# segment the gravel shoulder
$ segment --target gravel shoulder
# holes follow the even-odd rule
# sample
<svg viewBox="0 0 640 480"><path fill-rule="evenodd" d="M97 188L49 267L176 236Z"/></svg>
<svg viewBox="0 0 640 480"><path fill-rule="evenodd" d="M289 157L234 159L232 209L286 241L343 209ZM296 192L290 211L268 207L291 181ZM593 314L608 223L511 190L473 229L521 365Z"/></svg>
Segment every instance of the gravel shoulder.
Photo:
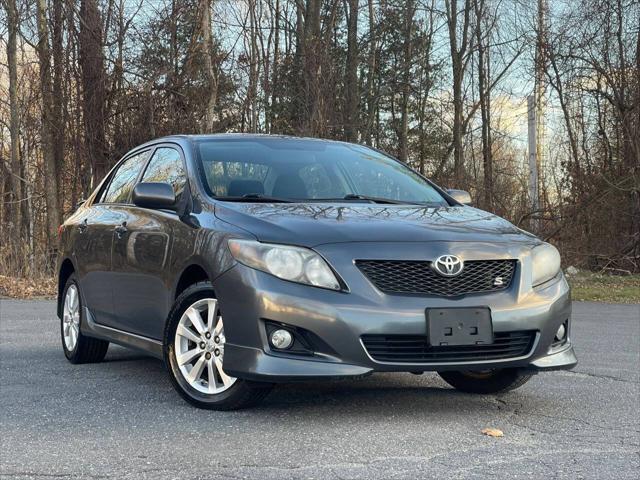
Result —
<svg viewBox="0 0 640 480"><path fill-rule="evenodd" d="M470 396L453 391L435 375L377 374L364 379L278 386L260 408L237 412L210 412L191 408L173 391L160 361L112 345L104 363L74 366L64 360L52 301L0 299L0 478L165 478L348 479L485 478L637 478L640 462L640 306L574 302L573 337L580 363L574 371L540 374L519 390L502 396ZM485 426L504 430L504 438L491 438L480 434Z"/></svg>

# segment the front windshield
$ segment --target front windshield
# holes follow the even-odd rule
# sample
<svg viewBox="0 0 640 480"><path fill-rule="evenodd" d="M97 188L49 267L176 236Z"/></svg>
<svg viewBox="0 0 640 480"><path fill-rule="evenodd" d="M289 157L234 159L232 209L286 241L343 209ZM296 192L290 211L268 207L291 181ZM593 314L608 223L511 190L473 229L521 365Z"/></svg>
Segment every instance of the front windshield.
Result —
<svg viewBox="0 0 640 480"><path fill-rule="evenodd" d="M305 139L287 139L266 137L246 139L217 139L197 141L198 154L205 182L210 194L218 199L231 201L244 198L266 198L281 199L299 202L316 201L381 201L388 200L395 203L448 205L446 201L435 188L417 174L400 163L367 147L351 144Z"/></svg>

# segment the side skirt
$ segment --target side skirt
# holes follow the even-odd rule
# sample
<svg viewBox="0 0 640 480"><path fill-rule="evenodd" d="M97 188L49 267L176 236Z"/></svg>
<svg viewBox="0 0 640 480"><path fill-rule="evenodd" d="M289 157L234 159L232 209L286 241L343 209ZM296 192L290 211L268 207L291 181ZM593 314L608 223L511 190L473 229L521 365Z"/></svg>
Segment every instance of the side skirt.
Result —
<svg viewBox="0 0 640 480"><path fill-rule="evenodd" d="M162 342L152 339L96 323L93 316L87 307L83 307L84 313L84 321L81 325L81 329L82 333L90 337L98 338L104 340L126 347L142 351L162 360L163 358L163 347Z"/></svg>

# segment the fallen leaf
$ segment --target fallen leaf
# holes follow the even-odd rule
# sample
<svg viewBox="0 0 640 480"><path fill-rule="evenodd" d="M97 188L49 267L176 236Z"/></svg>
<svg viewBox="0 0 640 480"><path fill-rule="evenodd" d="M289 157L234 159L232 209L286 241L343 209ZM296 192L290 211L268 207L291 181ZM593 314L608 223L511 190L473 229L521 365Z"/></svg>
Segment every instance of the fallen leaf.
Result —
<svg viewBox="0 0 640 480"><path fill-rule="evenodd" d="M503 437L504 435L503 431L493 428L486 428L482 430L483 434L488 436L495 437Z"/></svg>
<svg viewBox="0 0 640 480"><path fill-rule="evenodd" d="M0 297L5 296L15 298L55 298L57 291L57 283L56 279L52 277L26 278L12 277L0 275Z"/></svg>

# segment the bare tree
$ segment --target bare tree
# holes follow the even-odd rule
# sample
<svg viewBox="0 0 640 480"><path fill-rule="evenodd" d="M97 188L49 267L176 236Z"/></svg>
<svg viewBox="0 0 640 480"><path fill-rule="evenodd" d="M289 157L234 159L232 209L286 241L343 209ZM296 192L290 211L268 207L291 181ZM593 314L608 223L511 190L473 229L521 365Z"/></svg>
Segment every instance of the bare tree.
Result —
<svg viewBox="0 0 640 480"><path fill-rule="evenodd" d="M79 16L80 25L78 42L79 56L79 65L81 70L84 134L87 153L91 167L93 184L96 185L108 171L109 165L107 153L105 132L106 78L104 63L102 19L97 0L81 0Z"/></svg>
<svg viewBox="0 0 640 480"><path fill-rule="evenodd" d="M459 187L463 186L464 176L463 138L464 130L464 112L463 83L468 62L470 58L469 52L470 48L471 8L472 10L471 0L464 0L462 11L462 24L459 26L459 19L458 0L445 0L447 24L449 37L451 59L453 102L454 111L453 120L453 146L455 183Z"/></svg>
<svg viewBox="0 0 640 480"><path fill-rule="evenodd" d="M37 7L38 42L37 47L39 62L42 121L41 132L46 179L45 186L45 194L47 205L47 217L48 223L47 234L51 239L55 234L58 226L61 222L61 215L58 203L58 189L57 182L58 176L54 145L55 131L53 115L54 104L53 99L51 69L51 58L49 44L49 35L46 11L46 0L38 0Z"/></svg>
<svg viewBox="0 0 640 480"><path fill-rule="evenodd" d="M357 36L358 28L358 0L348 0L349 8L347 14L348 19L347 24L347 55L345 67L345 96L344 119L344 132L345 140L350 141L356 141L358 130L358 103L359 98L357 73L358 69L358 40Z"/></svg>
<svg viewBox="0 0 640 480"><path fill-rule="evenodd" d="M66 125L64 117L64 106L66 101L63 90L64 72L64 47L63 45L64 1L55 1L53 5L52 30L52 49L53 71L51 122L50 127L53 133L51 138L55 167L57 175L56 179L58 194L58 206L61 216L64 211L64 195L62 178L61 178L64 166L64 156Z"/></svg>
<svg viewBox="0 0 640 480"><path fill-rule="evenodd" d="M201 39L200 46L204 66L204 70L208 84L208 93L206 101L206 105L204 121L202 129L203 133L213 132L215 117L215 110L217 102L218 90L218 82L212 59L213 49L211 15L212 0L201 0L199 6L200 23L199 26Z"/></svg>
<svg viewBox="0 0 640 480"><path fill-rule="evenodd" d="M477 64L478 87L481 117L482 154L483 158L483 207L487 210L493 210L493 166L491 136L491 90L487 88L490 83L490 65L489 56L490 30L486 0L474 0L474 11L476 22L475 29L478 55Z"/></svg>
<svg viewBox="0 0 640 480"><path fill-rule="evenodd" d="M20 195L22 185L20 173L21 169L20 142L20 107L18 103L17 87L18 83L17 74L17 38L19 27L18 11L15 0L2 0L7 16L8 31L7 50L7 58L9 74L10 134L10 171L11 179L10 183L11 189L8 196L10 218L13 225L13 234L20 240L22 236L22 228L21 203L22 199Z"/></svg>
<svg viewBox="0 0 640 480"><path fill-rule="evenodd" d="M415 7L415 1L410 0L405 3L404 10L403 35L404 41L403 48L401 98L400 108L401 112L400 129L399 139L400 143L399 156L400 160L406 162L408 158L408 137L409 107L409 101L411 85L411 70L413 63L413 38Z"/></svg>

